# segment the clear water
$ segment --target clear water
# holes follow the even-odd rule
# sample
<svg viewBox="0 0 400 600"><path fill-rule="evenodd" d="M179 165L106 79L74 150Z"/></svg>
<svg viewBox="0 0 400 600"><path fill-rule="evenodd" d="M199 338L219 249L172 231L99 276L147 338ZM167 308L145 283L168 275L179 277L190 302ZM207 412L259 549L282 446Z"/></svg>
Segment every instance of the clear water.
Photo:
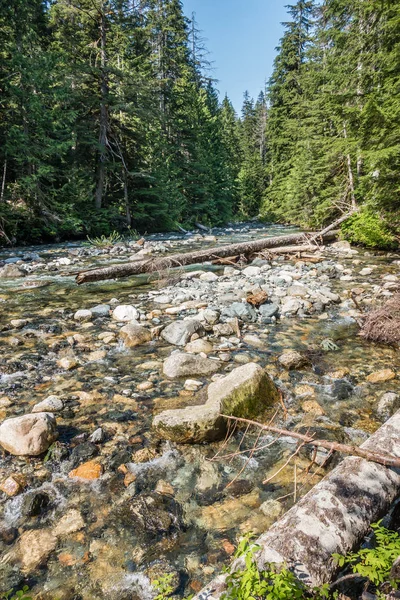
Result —
<svg viewBox="0 0 400 600"><path fill-rule="evenodd" d="M14 498L0 497L0 533L15 528L14 536L30 529L53 531L60 518L72 509L79 509L86 527L58 538L56 547L35 571L24 574L15 555L19 539L0 535L1 552L0 579L5 589L27 582L39 599L99 599L151 598L148 568L158 568L161 573L174 568L178 574L176 596L194 593L228 562L237 537L250 529L258 533L268 528L277 517L276 508L263 502L280 498L284 511L293 503L294 468L292 463L266 484L261 483L281 467L296 447L290 438L283 438L271 446L269 436L257 440L265 449L255 452L250 461L236 451L253 447L257 434L237 430L222 449L220 444L180 446L155 440L150 427L154 412L198 402L194 395L183 390L183 381L164 381L159 364L172 350L161 340L129 351L117 343L105 345L98 337L103 331L118 331L109 319L96 321L89 329L73 321L73 312L115 299L149 309L153 308L142 295L157 284L145 276L77 287L71 274L81 269L126 260L126 256L79 256L76 263L52 271L40 270L26 279L0 280L0 419L29 412L34 404L53 393L64 398L67 407L57 419L60 435L58 447L68 449L62 461L56 451L47 461L4 456L0 460L0 481L12 473L24 473L28 483L24 493ZM288 413L286 422L279 415L281 425L316 431L328 438L359 443L380 425L375 410L378 397L385 390L396 391L394 381L372 386L365 381L370 371L400 367L398 350L366 343L357 336L357 326L347 313L350 305L332 309L327 319L288 319L271 326L249 325L248 333L256 333L266 342L263 349L244 347L238 351L265 366L284 392ZM68 453L84 434L91 435L100 426L107 436L99 448L105 474L95 482L78 482L67 476L73 466ZM380 284L382 275L400 271L395 258L384 254L369 255L360 251L359 256L337 259L354 273L354 282L334 281L334 287L343 295L345 289ZM276 359L283 349L312 350L312 368L288 373L278 368ZM253 227L216 232L223 243L294 231L280 226ZM296 462L297 497L301 496L326 473L326 468L314 469L308 475L309 457L303 452ZM34 251L45 261L70 256L64 245L0 251L0 259ZM45 492L51 502L39 516L24 516L24 498L33 490ZM172 252L204 247L205 242L174 236ZM58 368L57 359L74 354L79 364L71 372ZM330 338L340 347L338 352L323 353L317 350L323 339ZM324 414L318 416L304 411L305 400L317 401ZM29 319L23 330L10 329L10 319ZM364 277L357 274L364 266L376 266L372 276ZM153 389L142 393L136 385L151 380ZM136 452L145 448L151 451L138 465ZM90 357L91 352L106 349L105 358ZM126 487L120 465L132 476ZM344 369L340 380L331 373ZM84 336L72 345L73 334ZM168 236L157 236L160 243L168 241ZM67 247L79 250L78 243Z"/></svg>

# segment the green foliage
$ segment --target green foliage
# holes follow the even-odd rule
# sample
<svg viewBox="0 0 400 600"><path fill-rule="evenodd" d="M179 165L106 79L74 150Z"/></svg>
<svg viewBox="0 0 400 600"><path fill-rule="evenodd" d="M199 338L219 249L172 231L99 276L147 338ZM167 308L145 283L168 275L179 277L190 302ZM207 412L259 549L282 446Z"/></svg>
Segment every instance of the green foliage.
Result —
<svg viewBox="0 0 400 600"><path fill-rule="evenodd" d="M24 586L21 590L17 590L14 594L12 589L2 595L2 600L32 600L32 597L26 594L30 591L28 586Z"/></svg>
<svg viewBox="0 0 400 600"><path fill-rule="evenodd" d="M156 590L157 594L153 600L164 600L170 596L173 593L174 589L171 584L174 577L174 573L167 573L156 580L152 582L152 587Z"/></svg>
<svg viewBox="0 0 400 600"><path fill-rule="evenodd" d="M371 526L374 532L375 542L374 548L362 548L357 552L347 554L346 556L335 554L333 556L339 566L343 567L347 565L351 567L353 573L357 573L369 579L373 584L377 586L390 579L390 573L393 563L400 556L400 537L397 532L389 530L382 526L381 521ZM397 590L397 585L396 581L391 581L392 586Z"/></svg>
<svg viewBox="0 0 400 600"><path fill-rule="evenodd" d="M91 238L87 235L87 241L88 239L87 245L99 248L106 248L114 245L122 241L122 236L115 230L107 236L103 235L99 237L95 238Z"/></svg>
<svg viewBox="0 0 400 600"><path fill-rule="evenodd" d="M381 213L368 206L363 206L361 210L342 225L342 233L344 238L354 243L362 244L369 247L390 248L396 245L396 240L394 236L390 231Z"/></svg>

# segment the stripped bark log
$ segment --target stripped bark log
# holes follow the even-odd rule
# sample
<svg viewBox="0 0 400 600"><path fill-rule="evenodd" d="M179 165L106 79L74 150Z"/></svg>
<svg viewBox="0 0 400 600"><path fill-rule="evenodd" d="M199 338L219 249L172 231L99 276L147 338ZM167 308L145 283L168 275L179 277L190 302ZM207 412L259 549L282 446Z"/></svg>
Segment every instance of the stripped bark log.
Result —
<svg viewBox="0 0 400 600"><path fill-rule="evenodd" d="M181 267L186 265L202 263L220 258L231 257L237 255L247 255L256 253L268 248L278 248L284 246L289 246L301 243L307 244L310 234L301 233L284 236L265 238L254 241L228 245L206 249L189 253L177 254L157 259L140 261L111 266L93 270L81 272L77 275L76 280L78 284L124 277L146 273L161 272L172 268ZM331 231L322 237L324 242L333 241L337 236L337 231Z"/></svg>
<svg viewBox="0 0 400 600"><path fill-rule="evenodd" d="M347 457L264 534L255 541L261 547L256 560L261 569L272 563L279 564L286 563L303 583L311 588L331 581L337 570L337 566L332 558L333 553L345 554L357 548L369 530L371 524L383 516L400 493L400 469L389 468L357 457ZM400 410L389 420L360 447L366 450L400 458ZM227 573L217 577L195 597L195 600L219 599L224 591ZM239 560L232 564L232 570L243 569L243 563Z"/></svg>

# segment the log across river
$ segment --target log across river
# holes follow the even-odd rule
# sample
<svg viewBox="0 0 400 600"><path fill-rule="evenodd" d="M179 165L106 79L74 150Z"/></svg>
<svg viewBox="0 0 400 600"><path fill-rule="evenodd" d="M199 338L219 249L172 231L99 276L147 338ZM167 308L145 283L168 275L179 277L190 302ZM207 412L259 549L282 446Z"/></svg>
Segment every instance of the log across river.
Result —
<svg viewBox="0 0 400 600"><path fill-rule="evenodd" d="M76 282L80 284L124 277L147 273L158 272L193 264L198 264L217 259L243 255L247 256L268 249L301 244L305 245L305 250L309 250L309 239L317 240L319 233L300 233L283 236L278 236L251 241L214 247L193 252L177 254L162 258L132 262L81 272L76 276ZM333 241L337 236L337 231L331 231L318 237L323 242Z"/></svg>

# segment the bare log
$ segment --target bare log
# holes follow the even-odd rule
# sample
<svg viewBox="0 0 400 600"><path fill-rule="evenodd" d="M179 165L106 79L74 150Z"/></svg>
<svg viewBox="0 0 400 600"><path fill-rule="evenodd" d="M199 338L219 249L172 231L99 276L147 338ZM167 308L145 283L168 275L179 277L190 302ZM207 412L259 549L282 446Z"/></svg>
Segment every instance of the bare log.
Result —
<svg viewBox="0 0 400 600"><path fill-rule="evenodd" d="M295 234L265 238L253 241L216 247L193 252L172 255L168 257L127 263L81 272L77 275L76 280L78 284L124 277L146 273L157 272L161 272L173 268L194 264L202 263L220 258L225 258L240 255L247 255L256 253L268 248L278 248L284 246L289 246L298 244L303 242L307 244L309 234L299 233L301 234ZM336 239L337 235L337 231L332 231L323 236L323 241L327 242Z"/></svg>
<svg viewBox="0 0 400 600"><path fill-rule="evenodd" d="M356 446L348 445L321 439L316 439L311 436L304 435L299 433L269 425L265 425L248 419L224 415L220 415L227 419L253 426L261 429L284 436L291 437L300 441L304 444L327 449L331 452L335 451L354 456L360 457L372 462L388 467L400 468L400 458L387 454L383 454L360 447Z"/></svg>
<svg viewBox="0 0 400 600"><path fill-rule="evenodd" d="M332 230L337 228L339 225L359 211L358 207L354 206L350 211L344 214L339 218L332 223L314 236L309 239L309 244L315 241L319 238L323 239L326 234Z"/></svg>

